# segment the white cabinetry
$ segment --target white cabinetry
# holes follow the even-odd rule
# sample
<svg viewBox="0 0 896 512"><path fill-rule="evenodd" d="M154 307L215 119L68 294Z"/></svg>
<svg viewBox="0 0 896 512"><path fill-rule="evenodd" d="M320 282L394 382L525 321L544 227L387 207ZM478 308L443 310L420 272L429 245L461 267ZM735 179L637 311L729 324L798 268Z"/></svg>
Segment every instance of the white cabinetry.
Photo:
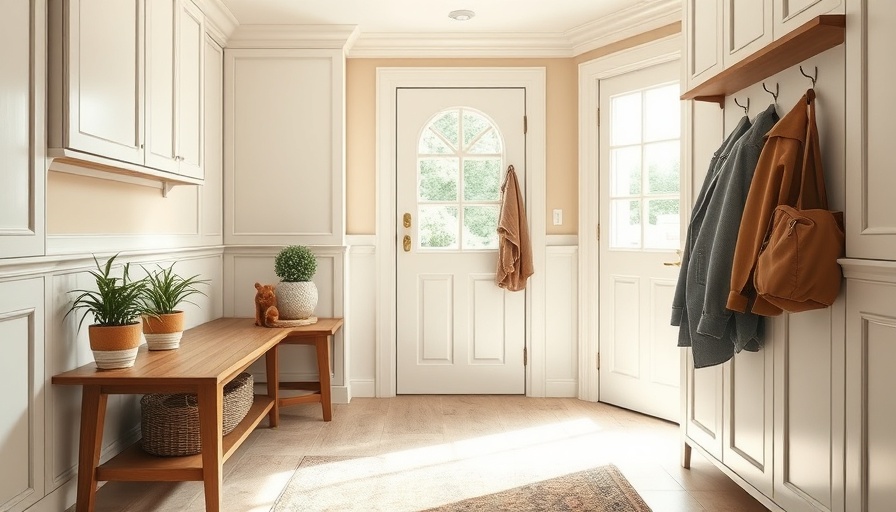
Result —
<svg viewBox="0 0 896 512"><path fill-rule="evenodd" d="M774 41L782 39L789 33L819 15L843 12L843 0L684 0L683 23L686 45L686 65L683 78L684 90L689 90L737 63L755 54Z"/></svg>
<svg viewBox="0 0 896 512"><path fill-rule="evenodd" d="M202 13L190 1L172 0L157 0L146 3L146 146L145 162L147 166L201 179L203 175L202 163L203 91L204 23Z"/></svg>
<svg viewBox="0 0 896 512"><path fill-rule="evenodd" d="M190 0L50 0L49 124L48 143L51 156L102 170L178 183L202 183L203 72L204 36L203 15Z"/></svg>
<svg viewBox="0 0 896 512"><path fill-rule="evenodd" d="M344 58L342 49L248 48L226 48L225 53L225 229L224 244L277 244L344 245ZM276 205L277 215L271 214L271 204Z"/></svg>
<svg viewBox="0 0 896 512"><path fill-rule="evenodd" d="M202 220L201 233L205 245L221 245L223 241L223 82L224 51L212 37L206 36L204 44L204 126L203 130L204 140L204 183L200 192L201 196Z"/></svg>
<svg viewBox="0 0 896 512"><path fill-rule="evenodd" d="M44 425L44 324L44 278L0 282L0 338L3 342L3 356L0 360L0 372L3 376L4 391L0 397L0 433L3 441L0 445L0 499L0 510L23 511L44 496L44 458L45 448Z"/></svg>
<svg viewBox="0 0 896 512"><path fill-rule="evenodd" d="M3 64L3 70L0 74L0 112L3 118L0 127L0 180L3 186L0 190L0 258L44 255L45 148L44 97L46 58L45 35L46 3L42 0L12 2L3 6L3 14L0 18L0 60Z"/></svg>

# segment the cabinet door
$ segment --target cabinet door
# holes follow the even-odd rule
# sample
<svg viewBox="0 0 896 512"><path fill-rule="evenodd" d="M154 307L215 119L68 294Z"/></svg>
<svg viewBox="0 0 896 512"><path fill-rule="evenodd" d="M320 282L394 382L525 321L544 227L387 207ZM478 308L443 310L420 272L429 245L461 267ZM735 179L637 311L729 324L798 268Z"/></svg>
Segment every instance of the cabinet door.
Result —
<svg viewBox="0 0 896 512"><path fill-rule="evenodd" d="M684 81L688 90L723 70L722 47L722 17L723 11L722 0L685 0L684 4L683 23L686 45L686 67Z"/></svg>
<svg viewBox="0 0 896 512"><path fill-rule="evenodd" d="M686 366L683 370L686 374L686 396L685 417L683 421L685 433L689 441L699 446L708 453L717 459L722 461L722 440L723 374L721 366L695 369L689 349Z"/></svg>
<svg viewBox="0 0 896 512"><path fill-rule="evenodd" d="M3 376L4 390L0 398L0 437L3 441L0 445L0 499L0 510L23 510L44 496L44 385L44 282L42 278L0 282L0 337L3 347L3 356L0 360L0 372Z"/></svg>
<svg viewBox="0 0 896 512"><path fill-rule="evenodd" d="M774 352L775 362L775 440L774 501L787 511L843 511L844 404L844 373L845 363L844 338L845 300L839 300L830 308L781 317L775 320L780 326L776 333Z"/></svg>
<svg viewBox="0 0 896 512"><path fill-rule="evenodd" d="M723 15L724 20L723 29L723 66L728 67L762 48L773 40L772 25L772 0L724 0Z"/></svg>
<svg viewBox="0 0 896 512"><path fill-rule="evenodd" d="M143 0L68 0L66 21L68 25L67 52L68 71L67 82L68 116L64 144L66 148L143 165L142 133L143 119L143 47L142 42Z"/></svg>
<svg viewBox="0 0 896 512"><path fill-rule="evenodd" d="M175 128L176 138L176 159L178 163L178 174L203 179L203 64L205 48L205 35L202 12L190 1L185 0L179 3L177 19L177 82L176 93L177 111Z"/></svg>
<svg viewBox="0 0 896 512"><path fill-rule="evenodd" d="M844 0L775 0L774 5L774 35L776 40L817 16L830 13L844 13ZM871 3L890 4L890 2L869 2Z"/></svg>
<svg viewBox="0 0 896 512"><path fill-rule="evenodd" d="M726 364L724 384L725 394L723 413L724 419L724 438L722 462L766 496L772 496L773 442L773 336L769 333L775 329L767 321L764 345L759 352L742 351Z"/></svg>
<svg viewBox="0 0 896 512"><path fill-rule="evenodd" d="M893 49L896 45L896 2L849 2L847 16L849 24L846 36L846 168L852 178L846 181L846 214L847 257L892 260L896 257L896 209L893 204L893 192L896 188L896 175L893 171L893 158L891 130L893 113L896 109L896 96L891 85L896 78L896 67L893 63Z"/></svg>
<svg viewBox="0 0 896 512"><path fill-rule="evenodd" d="M221 245L223 241L223 76L223 49L213 40L208 35L205 39L204 74L204 183L200 189L201 213L201 232L205 245Z"/></svg>
<svg viewBox="0 0 896 512"><path fill-rule="evenodd" d="M847 500L845 509L851 512L891 511L896 500L896 479L893 465L896 458L896 410L894 403L894 391L896 387L896 373L893 369L893 363L896 359L896 294L896 283L848 279L847 283L846 398L846 428L847 448L846 452Z"/></svg>
<svg viewBox="0 0 896 512"><path fill-rule="evenodd" d="M145 166L173 172L177 170L175 131L176 108L175 99L176 90L175 76L175 21L179 2L175 0L152 0L146 4L145 16L146 20L145 27L146 41L145 45L146 63L146 98L145 102L146 124Z"/></svg>
<svg viewBox="0 0 896 512"><path fill-rule="evenodd" d="M43 255L44 251L45 144L44 99L46 60L45 44L46 5L41 0L11 2L4 6L0 22L0 60L3 64L3 70L0 74L0 111L3 115L0 128L0 182L3 186L0 190L0 258Z"/></svg>

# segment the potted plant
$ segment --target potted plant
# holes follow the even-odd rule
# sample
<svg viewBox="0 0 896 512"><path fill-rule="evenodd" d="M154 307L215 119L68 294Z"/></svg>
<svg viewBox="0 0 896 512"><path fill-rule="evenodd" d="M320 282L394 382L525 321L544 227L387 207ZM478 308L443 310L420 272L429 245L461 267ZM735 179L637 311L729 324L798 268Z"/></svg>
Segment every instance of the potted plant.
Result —
<svg viewBox="0 0 896 512"><path fill-rule="evenodd" d="M84 311L77 327L80 329L88 314L92 315L95 323L89 326L89 340L98 369L126 368L132 366L136 358L137 350L142 341L140 322L140 316L149 313L142 298L146 288L146 280L131 280L129 274L129 264L124 265L122 278L112 277L111 272L117 253L101 266L94 255L96 270L89 271L96 281L96 290L74 290L70 293L78 293L65 316L77 311Z"/></svg>
<svg viewBox="0 0 896 512"><path fill-rule="evenodd" d="M166 269L158 265L158 270L148 271L144 268L147 274L143 298L147 313L143 318L143 331L149 350L168 350L178 348L184 329L184 311L176 309L181 303L187 303L196 304L186 299L191 296L197 294L206 295L196 287L201 284L207 284L208 280L200 280L198 274L185 279L174 272L174 263Z"/></svg>
<svg viewBox="0 0 896 512"><path fill-rule="evenodd" d="M318 301L318 292L316 286L311 280L316 271L317 263L313 254L306 246L298 245L291 245L284 248L276 255L274 267L276 275L282 280L277 287L277 304L280 319L289 320L299 320L311 318Z"/></svg>

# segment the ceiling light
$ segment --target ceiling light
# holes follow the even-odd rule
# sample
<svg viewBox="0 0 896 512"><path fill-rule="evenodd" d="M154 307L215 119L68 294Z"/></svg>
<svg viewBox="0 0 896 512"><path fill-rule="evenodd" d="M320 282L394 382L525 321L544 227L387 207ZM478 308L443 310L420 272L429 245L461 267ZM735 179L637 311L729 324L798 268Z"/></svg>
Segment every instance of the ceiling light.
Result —
<svg viewBox="0 0 896 512"><path fill-rule="evenodd" d="M459 21L465 21L469 20L475 16L475 12L471 10L455 10L448 13L449 18Z"/></svg>

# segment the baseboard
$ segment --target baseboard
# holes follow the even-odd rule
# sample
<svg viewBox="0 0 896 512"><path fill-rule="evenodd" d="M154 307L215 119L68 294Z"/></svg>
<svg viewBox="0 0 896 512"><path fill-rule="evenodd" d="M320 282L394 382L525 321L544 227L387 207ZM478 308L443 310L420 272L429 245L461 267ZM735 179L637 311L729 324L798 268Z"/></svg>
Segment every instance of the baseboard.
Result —
<svg viewBox="0 0 896 512"><path fill-rule="evenodd" d="M351 393L352 397L376 398L376 394L375 379L359 379L357 380L352 380L350 384L351 386Z"/></svg>
<svg viewBox="0 0 896 512"><path fill-rule="evenodd" d="M77 478L71 478L51 492L27 509L28 512L45 512L74 511L77 498Z"/></svg>
<svg viewBox="0 0 896 512"><path fill-rule="evenodd" d="M559 379L555 380L547 380L545 386L545 396L553 398L565 398L570 397L574 399L577 395L578 384L577 380L567 379Z"/></svg>
<svg viewBox="0 0 896 512"><path fill-rule="evenodd" d="M349 404L352 396L348 387L344 386L331 386L331 403L336 404Z"/></svg>

